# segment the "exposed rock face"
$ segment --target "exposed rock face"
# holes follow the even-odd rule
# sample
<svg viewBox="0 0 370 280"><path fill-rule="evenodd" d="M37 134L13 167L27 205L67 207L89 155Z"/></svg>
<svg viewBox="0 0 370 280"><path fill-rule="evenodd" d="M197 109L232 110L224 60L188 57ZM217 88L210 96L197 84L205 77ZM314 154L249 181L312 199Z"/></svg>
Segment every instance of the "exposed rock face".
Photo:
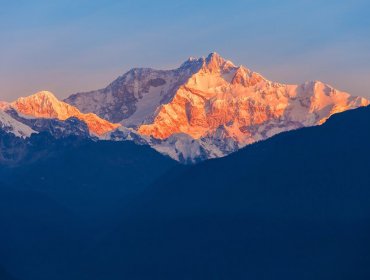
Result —
<svg viewBox="0 0 370 280"><path fill-rule="evenodd" d="M175 70L161 71L150 69L133 69L115 81L105 89L86 93L78 93L64 100L77 107L83 112L92 112L113 122L121 122L124 126L133 128L142 138L150 139L149 144L161 152L177 159L183 157L192 159L202 157L209 158L223 156L254 142L266 139L278 133L307 126L319 125L325 122L332 114L359 107L368 105L369 101L364 98L351 96L319 81L307 82L300 85L287 85L269 81L259 74L250 70L243 66L237 66L213 52L206 58L191 58Z"/></svg>
<svg viewBox="0 0 370 280"><path fill-rule="evenodd" d="M60 101L50 92L46 91L43 91L27 97L22 97L11 103L10 107L14 109L19 113L23 115L35 118L50 118L64 121L72 117L74 117L86 123L91 133L97 135L101 135L113 130L119 126L118 124L114 124L99 117L92 113L85 114L80 112L78 109L64 102Z"/></svg>
<svg viewBox="0 0 370 280"><path fill-rule="evenodd" d="M170 101L176 93L177 89L189 79L193 74L199 70L202 64L202 59L190 60L186 62L178 69L165 71L146 68L139 69L137 68L131 70L117 79L104 89L85 93L79 93L72 95L64 101L78 108L85 113L92 112L103 118L115 123L120 122L126 126L137 126L144 122L152 119L154 114L158 107Z"/></svg>
<svg viewBox="0 0 370 280"><path fill-rule="evenodd" d="M100 90L83 93L79 93L72 95L64 101L78 108L85 113L92 112L103 118L113 122L120 122L126 126L137 126L153 118L153 116L158 107L170 101L176 93L177 89L189 79L193 74L199 70L202 65L202 59L195 60L189 59L179 68L175 70L156 70L148 68L136 68L131 70L111 83L108 87Z"/></svg>

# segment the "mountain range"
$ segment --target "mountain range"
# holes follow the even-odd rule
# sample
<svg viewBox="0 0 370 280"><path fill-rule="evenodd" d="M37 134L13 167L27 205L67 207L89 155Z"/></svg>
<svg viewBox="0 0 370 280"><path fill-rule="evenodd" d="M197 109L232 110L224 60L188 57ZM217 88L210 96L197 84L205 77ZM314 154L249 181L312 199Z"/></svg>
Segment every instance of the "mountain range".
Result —
<svg viewBox="0 0 370 280"><path fill-rule="evenodd" d="M300 85L287 85L271 81L243 66L237 66L213 52L206 57L189 59L175 70L132 69L103 89L90 92L73 94L61 101L52 92L44 91L9 102L0 102L0 279L34 280L169 279L263 279L309 280L346 279L370 280L370 187L369 167L370 163L370 101L338 90L319 81L306 82Z"/></svg>
<svg viewBox="0 0 370 280"><path fill-rule="evenodd" d="M190 58L175 70L156 70L149 68L134 68L118 78L105 88L89 92L73 94L63 101L58 100L51 92L43 91L27 97L20 98L10 103L0 102L0 122L2 130L27 139L33 133L48 132L58 138L74 135L86 137L97 140L118 141L133 141L137 144L148 145L163 154L183 163L193 163L213 158L223 157L253 143L267 139L281 132L322 124L333 114L368 105L370 101L361 97L356 97L318 81L307 82L300 85L287 85L271 81L243 66L237 66L213 52L205 58Z"/></svg>

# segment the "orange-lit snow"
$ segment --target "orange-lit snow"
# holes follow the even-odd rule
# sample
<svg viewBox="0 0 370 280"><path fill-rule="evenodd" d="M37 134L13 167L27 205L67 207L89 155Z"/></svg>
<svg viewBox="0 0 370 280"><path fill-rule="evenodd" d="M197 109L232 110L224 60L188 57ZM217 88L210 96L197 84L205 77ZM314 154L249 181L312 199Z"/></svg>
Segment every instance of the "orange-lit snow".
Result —
<svg viewBox="0 0 370 280"><path fill-rule="evenodd" d="M321 124L327 120L332 114L370 104L369 100L359 97L351 97L348 93L342 92L320 82L308 82L302 85L287 85L268 81L259 74L251 71L243 66L238 67L214 53L208 59L200 70L196 73L182 86L178 89L175 95L169 103L162 105L152 123L142 125L138 128L139 133L161 139L165 139L176 133L185 133L196 139L215 134L221 126L227 134L227 137L231 137L243 145L264 139L280 132L304 126L309 126Z"/></svg>
<svg viewBox="0 0 370 280"><path fill-rule="evenodd" d="M83 114L76 108L64 102L58 100L51 92L46 91L42 91L27 97L22 97L11 103L11 107L13 108L23 115L39 118L55 118L61 120L65 120L71 117L75 117L85 122L91 132L97 135L101 135L115 129L120 125L111 123L103 119L92 113Z"/></svg>

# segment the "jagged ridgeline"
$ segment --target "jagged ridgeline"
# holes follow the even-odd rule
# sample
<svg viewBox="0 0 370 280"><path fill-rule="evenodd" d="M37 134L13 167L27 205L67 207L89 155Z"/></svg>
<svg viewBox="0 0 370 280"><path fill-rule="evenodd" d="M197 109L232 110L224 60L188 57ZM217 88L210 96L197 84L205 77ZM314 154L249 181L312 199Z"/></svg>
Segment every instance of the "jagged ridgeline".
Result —
<svg viewBox="0 0 370 280"><path fill-rule="evenodd" d="M365 98L353 96L318 81L307 82L299 85L288 85L270 81L259 74L243 66L238 66L214 52L206 57L198 58L190 58L175 70L156 70L148 68L135 68L118 78L105 88L89 92L73 94L61 102L52 93L44 91L9 103L1 103L2 116L0 120L4 130L21 137L27 137L31 134L47 130L59 137L63 137L63 130L69 135L73 134L73 124L66 121L70 118L75 118L75 132L79 135L83 134L92 139L119 141L127 140L150 146L163 154L183 163L192 163L225 156L255 142L267 139L281 132L322 124L333 114L368 105L369 101ZM55 121L35 121L42 118ZM87 130L81 126L81 122L87 125ZM65 122L66 128L62 129Z"/></svg>

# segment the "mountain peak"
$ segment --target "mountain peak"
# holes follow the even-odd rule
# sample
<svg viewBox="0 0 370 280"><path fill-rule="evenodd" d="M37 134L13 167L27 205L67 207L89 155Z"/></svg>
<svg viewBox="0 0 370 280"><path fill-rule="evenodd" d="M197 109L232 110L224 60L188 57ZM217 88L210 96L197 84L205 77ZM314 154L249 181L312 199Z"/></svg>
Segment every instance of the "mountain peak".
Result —
<svg viewBox="0 0 370 280"><path fill-rule="evenodd" d="M169 149L173 156L178 158L181 149L187 155L203 154L207 150L207 158L216 157L227 154L249 144L266 139L278 133L307 126L322 124L333 114L368 104L366 99L352 97L347 93L336 90L318 82L312 85L286 85L267 80L262 75L243 66L238 67L214 51L206 57L195 58L191 57L175 70L158 70L145 71L135 78L122 79L105 89L73 95L65 101L74 105L84 113L93 112L113 122L119 122L135 130L141 137L159 140L163 144L150 144L163 149ZM179 135L184 134L198 142L194 145Z"/></svg>
<svg viewBox="0 0 370 280"><path fill-rule="evenodd" d="M204 61L204 58L198 58L190 56L184 63L182 63L179 69L191 68L195 69L194 70L195 73L202 65Z"/></svg>
<svg viewBox="0 0 370 280"><path fill-rule="evenodd" d="M218 60L227 61L226 59L222 57L219 53L215 52L210 52L212 53L209 53L206 59L208 61L214 59Z"/></svg>
<svg viewBox="0 0 370 280"><path fill-rule="evenodd" d="M81 113L77 108L62 101L58 100L54 94L48 91L41 91L27 97L22 97L11 103L11 107L21 114L37 118L52 118L64 121L72 117L75 117L85 122L89 126L90 131L98 135L101 135L118 127L119 125L111 123L103 119L92 113L86 114Z"/></svg>
<svg viewBox="0 0 370 280"><path fill-rule="evenodd" d="M52 92L48 91L40 91L38 92L33 94L26 97L21 97L19 98L15 101L10 104L17 107L20 106L25 106L27 105L36 106L40 108L53 108L53 111L57 111L57 108L60 107L60 102L57 98Z"/></svg>
<svg viewBox="0 0 370 280"><path fill-rule="evenodd" d="M40 91L25 98L32 99L36 99L34 98L50 100L54 101L58 101L58 100L55 95L52 92L45 90L41 91Z"/></svg>
<svg viewBox="0 0 370 280"><path fill-rule="evenodd" d="M236 67L231 61L225 59L217 53L216 52L212 52L206 57L202 56L204 57L197 58L192 56L187 59L180 67L180 69L192 67L191 68L197 69L197 70L203 66L205 68L212 72L226 70Z"/></svg>
<svg viewBox="0 0 370 280"><path fill-rule="evenodd" d="M11 103L11 106L15 108L19 112L26 115L31 115L37 117L58 118L58 119L62 118L66 118L63 112L63 104L56 98L54 94L48 91L41 91L26 97L21 97ZM76 109L72 111L78 111Z"/></svg>
<svg viewBox="0 0 370 280"><path fill-rule="evenodd" d="M212 71L217 70L223 70L226 68L228 68L235 67L235 66L231 61L227 60L222 57L217 53L215 52L213 52L209 54L205 60L206 65L208 69Z"/></svg>
<svg viewBox="0 0 370 280"><path fill-rule="evenodd" d="M55 98L55 96L52 92L45 90L41 90L43 91L40 91L32 95L38 96L53 97Z"/></svg>

